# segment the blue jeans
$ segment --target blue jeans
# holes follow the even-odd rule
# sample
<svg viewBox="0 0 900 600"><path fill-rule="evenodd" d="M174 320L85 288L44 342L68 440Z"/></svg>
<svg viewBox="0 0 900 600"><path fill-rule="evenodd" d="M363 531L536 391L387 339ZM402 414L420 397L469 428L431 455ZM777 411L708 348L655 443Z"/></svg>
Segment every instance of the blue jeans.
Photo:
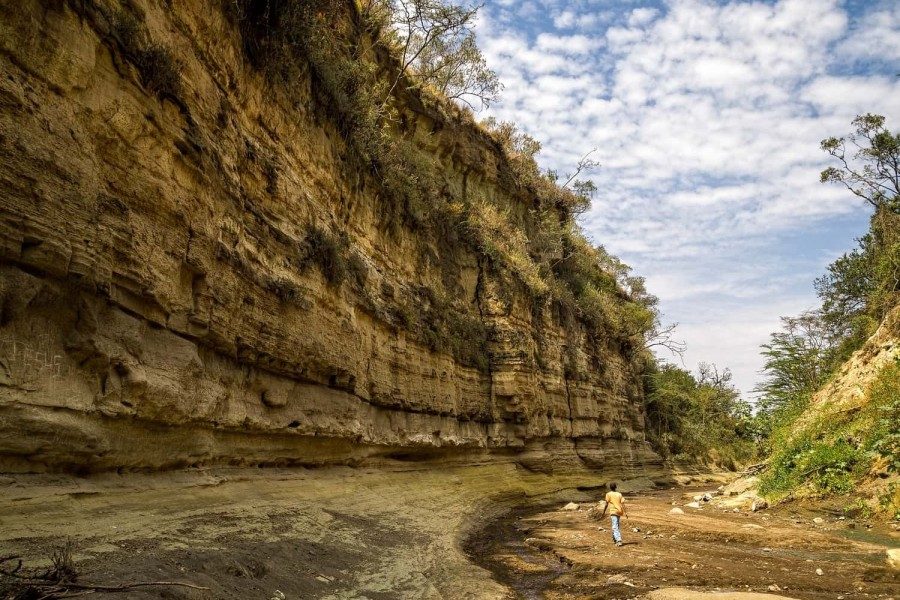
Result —
<svg viewBox="0 0 900 600"><path fill-rule="evenodd" d="M622 541L620 529L620 516L616 515L611 515L612 532L613 540L614 542L618 543Z"/></svg>

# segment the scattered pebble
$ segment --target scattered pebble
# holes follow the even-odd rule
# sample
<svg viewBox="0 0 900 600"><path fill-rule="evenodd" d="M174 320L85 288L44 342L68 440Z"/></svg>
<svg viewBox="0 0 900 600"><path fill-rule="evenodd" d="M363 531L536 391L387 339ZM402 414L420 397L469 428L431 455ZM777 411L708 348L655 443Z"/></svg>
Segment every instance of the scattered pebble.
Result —
<svg viewBox="0 0 900 600"><path fill-rule="evenodd" d="M772 584L767 587L768 591L777 592L782 591L780 587L776 584Z"/></svg>
<svg viewBox="0 0 900 600"><path fill-rule="evenodd" d="M699 503L700 502L695 501L687 504L685 505L690 508L698 509L701 507Z"/></svg>
<svg viewBox="0 0 900 600"><path fill-rule="evenodd" d="M675 507L670 510L669 513L678 515L685 514L683 510L679 507Z"/></svg>
<svg viewBox="0 0 900 600"><path fill-rule="evenodd" d="M816 572L816 575L821 576L825 574L821 568L817 568L815 572Z"/></svg>
<svg viewBox="0 0 900 600"><path fill-rule="evenodd" d="M572 502L570 502L563 507L562 506L562 510L569 511L577 511L579 508L579 504Z"/></svg>
<svg viewBox="0 0 900 600"><path fill-rule="evenodd" d="M820 517L816 517L813 519L813 523L817 524L821 524L824 523L824 519Z"/></svg>

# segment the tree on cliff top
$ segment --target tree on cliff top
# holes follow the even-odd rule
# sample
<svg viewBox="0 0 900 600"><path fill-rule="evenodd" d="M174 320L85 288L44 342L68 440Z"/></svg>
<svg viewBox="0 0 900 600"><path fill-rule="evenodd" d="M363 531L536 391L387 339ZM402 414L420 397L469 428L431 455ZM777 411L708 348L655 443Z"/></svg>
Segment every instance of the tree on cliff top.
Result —
<svg viewBox="0 0 900 600"><path fill-rule="evenodd" d="M855 131L846 137L829 137L821 142L821 148L839 161L840 167L829 167L821 172L821 181L842 183L855 195L865 200L875 208L886 206L895 212L900 212L900 134L893 134L884 127L885 120L884 116L868 113L856 117L852 122Z"/></svg>
<svg viewBox="0 0 900 600"><path fill-rule="evenodd" d="M486 107L498 99L502 86L495 72L490 69L477 45L472 27L480 6L455 5L439 0L368 0L364 7L364 14L376 22L389 23L381 41L388 43L396 48L400 67L388 93L388 97L404 77L412 74L411 81L415 84L431 86L443 96L463 103L474 110L477 106Z"/></svg>
<svg viewBox="0 0 900 600"><path fill-rule="evenodd" d="M885 117L866 113L851 121L855 131L845 138L830 137L821 142L822 149L840 162L839 166L826 168L821 175L821 181L842 183L855 195L865 200L875 208L869 231L859 239L859 247L844 255L829 266L827 274L816 281L816 289L823 302L823 316L833 328L843 332L846 338L859 338L858 346L892 307L897 304L900 293L900 134L895 134L885 128Z"/></svg>

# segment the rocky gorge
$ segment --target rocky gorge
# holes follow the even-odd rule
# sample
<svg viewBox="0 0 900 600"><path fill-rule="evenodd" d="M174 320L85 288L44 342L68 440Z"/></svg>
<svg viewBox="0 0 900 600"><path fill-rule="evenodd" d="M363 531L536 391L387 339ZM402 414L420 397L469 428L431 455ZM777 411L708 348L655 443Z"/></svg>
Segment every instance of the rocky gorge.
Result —
<svg viewBox="0 0 900 600"><path fill-rule="evenodd" d="M0 0L0 598L47 600L99 593L115 598L294 600L298 598L721 598L887 597L898 576L882 559L896 547L898 528L882 522L873 532L827 507L764 508L755 477L740 482L741 494L726 492L734 475L704 465L739 463L706 446L692 455L681 441L714 431L685 428L679 439L668 419L687 410L654 408L648 382L658 365L647 347L660 317L642 279L582 233L576 217L589 203L534 161L540 144L508 123L478 122L470 111L407 77L369 3L346 0ZM868 388L898 358L900 313L895 312L811 404L814 418L865 412ZM617 480L630 506L624 548L612 546L595 506L611 480ZM739 399L725 370L718 390ZM835 578L810 570L813 560ZM746 420L724 420L726 430Z"/></svg>

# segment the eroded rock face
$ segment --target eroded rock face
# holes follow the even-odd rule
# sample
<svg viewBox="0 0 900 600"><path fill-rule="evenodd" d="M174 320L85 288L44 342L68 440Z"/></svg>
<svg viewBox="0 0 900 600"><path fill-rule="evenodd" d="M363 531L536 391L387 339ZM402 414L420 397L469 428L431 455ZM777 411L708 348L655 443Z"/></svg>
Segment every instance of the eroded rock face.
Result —
<svg viewBox="0 0 900 600"><path fill-rule="evenodd" d="M534 470L561 464L633 464L657 459L644 442L639 363L615 341L599 344L549 314L532 311L528 297L463 243L450 244L414 227L386 228L377 190L363 173L347 172L343 143L333 126L313 112L308 98L284 98L244 61L238 36L225 16L202 1L164 8L154 3L134 2L152 38L176 56L183 86L178 99L152 93L116 46L103 12L50 1L0 2L0 354L0 467L13 470L155 468L211 463L268 464L349 462L377 456L418 457L437 449L467 455L488 453L512 455ZM481 136L442 132L431 117L418 115L419 125L437 130L429 139L447 169L449 185L489 197L527 219L527 207L497 182L498 152ZM445 289L455 310L486 330L482 363L436 347L397 314L410 309L429 309L435 300L421 290ZM311 226L340 235L363 277L338 280L303 257ZM576 362L578 376L563 364Z"/></svg>

